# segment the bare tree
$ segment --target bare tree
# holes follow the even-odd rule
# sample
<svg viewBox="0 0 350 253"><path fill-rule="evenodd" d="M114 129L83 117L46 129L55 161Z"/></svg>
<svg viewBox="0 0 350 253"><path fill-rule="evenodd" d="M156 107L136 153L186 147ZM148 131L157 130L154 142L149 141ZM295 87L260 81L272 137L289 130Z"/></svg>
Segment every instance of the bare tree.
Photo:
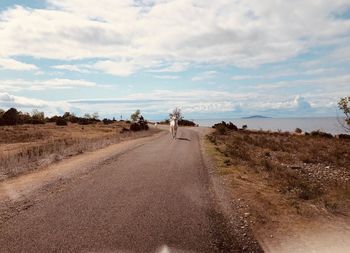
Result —
<svg viewBox="0 0 350 253"><path fill-rule="evenodd" d="M174 116L178 119L181 119L182 118L181 109L177 107L172 111L173 112L169 114L170 118Z"/></svg>
<svg viewBox="0 0 350 253"><path fill-rule="evenodd" d="M99 115L98 112L94 112L91 117L93 118L91 119L98 120L99 119Z"/></svg>
<svg viewBox="0 0 350 253"><path fill-rule="evenodd" d="M341 123L343 127L346 131L350 132L350 96L342 98L341 98L339 102L338 101L338 106L340 110L344 113L345 117L345 124L343 123Z"/></svg>

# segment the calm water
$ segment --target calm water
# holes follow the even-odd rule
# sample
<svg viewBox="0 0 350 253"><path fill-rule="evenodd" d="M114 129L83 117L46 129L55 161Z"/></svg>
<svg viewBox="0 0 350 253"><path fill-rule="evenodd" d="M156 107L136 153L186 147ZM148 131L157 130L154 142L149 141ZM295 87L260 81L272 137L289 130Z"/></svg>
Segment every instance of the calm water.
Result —
<svg viewBox="0 0 350 253"><path fill-rule="evenodd" d="M248 129L257 129L277 131L277 130L288 131L294 131L297 127L302 129L303 131L310 132L314 130L319 130L330 133L335 134L345 133L344 129L341 126L338 118L334 117L325 117L321 118L269 118L235 119L222 119L227 122L231 121L231 122L239 127L246 124L248 127ZM221 119L199 119L194 121L201 126L211 126L216 123L221 122Z"/></svg>

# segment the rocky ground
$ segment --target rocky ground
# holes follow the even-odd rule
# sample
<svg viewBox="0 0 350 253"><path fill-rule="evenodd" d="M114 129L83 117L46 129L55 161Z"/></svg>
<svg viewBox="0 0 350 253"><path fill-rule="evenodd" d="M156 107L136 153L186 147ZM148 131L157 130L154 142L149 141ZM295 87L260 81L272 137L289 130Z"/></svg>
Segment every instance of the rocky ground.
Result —
<svg viewBox="0 0 350 253"><path fill-rule="evenodd" d="M350 205L350 158L349 140L315 136L306 136L287 133L275 133L224 129L224 131L217 130L208 136L208 151L216 162L216 175L229 191L231 202L239 214L242 228L249 227L266 252L305 252L307 248L321 252L346 252L350 247L344 238L349 235L350 227L349 209ZM336 238L337 244L328 243L331 238ZM290 251L293 247L295 251ZM321 236L320 232L324 232Z"/></svg>

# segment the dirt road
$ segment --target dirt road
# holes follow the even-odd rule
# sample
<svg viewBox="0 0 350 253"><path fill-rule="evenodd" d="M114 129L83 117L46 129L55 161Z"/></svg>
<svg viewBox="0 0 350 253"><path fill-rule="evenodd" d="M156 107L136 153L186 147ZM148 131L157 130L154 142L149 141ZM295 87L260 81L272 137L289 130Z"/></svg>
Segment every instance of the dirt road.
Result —
<svg viewBox="0 0 350 253"><path fill-rule="evenodd" d="M190 129L181 128L177 140L172 140L168 133L161 134L154 139L136 147L121 155L110 158L88 173L54 186L48 191L37 193L34 197L38 200L19 211L16 215L0 225L0 238L1 252L139 252L173 252L213 252L217 241L216 234L223 234L214 223L210 214L211 206L207 185L208 177L203 161L201 152L198 132ZM235 246L228 242L231 246L230 252Z"/></svg>

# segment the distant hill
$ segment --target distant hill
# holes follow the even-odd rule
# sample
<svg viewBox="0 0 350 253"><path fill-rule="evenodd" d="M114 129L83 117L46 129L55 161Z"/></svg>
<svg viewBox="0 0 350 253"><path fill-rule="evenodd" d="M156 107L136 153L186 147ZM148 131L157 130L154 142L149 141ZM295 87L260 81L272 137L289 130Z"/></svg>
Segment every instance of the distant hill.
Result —
<svg viewBox="0 0 350 253"><path fill-rule="evenodd" d="M256 119L263 118L270 118L272 117L268 117L260 115L252 115L254 116L242 117L242 119L253 119L258 118Z"/></svg>

